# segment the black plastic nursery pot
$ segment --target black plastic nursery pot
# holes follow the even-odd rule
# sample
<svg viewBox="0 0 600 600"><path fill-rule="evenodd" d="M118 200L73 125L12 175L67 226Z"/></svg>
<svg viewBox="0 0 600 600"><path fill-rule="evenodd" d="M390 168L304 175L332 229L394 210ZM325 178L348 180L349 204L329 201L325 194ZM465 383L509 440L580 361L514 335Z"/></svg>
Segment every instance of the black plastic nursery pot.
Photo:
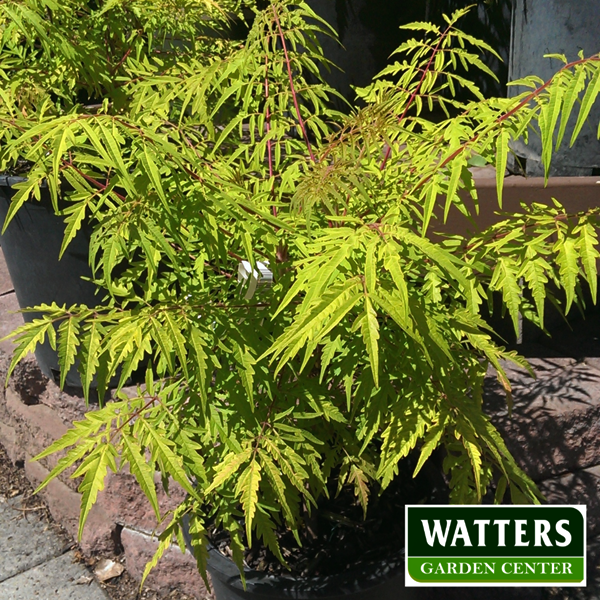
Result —
<svg viewBox="0 0 600 600"><path fill-rule="evenodd" d="M59 261L59 255L65 228L64 220L54 213L48 188L41 188L41 201L26 202L15 215L5 232L0 237L0 242L20 308L25 308L54 302L59 305L71 306L75 304L97 305L100 299L93 284L82 277L91 277L91 271L88 263L90 232L85 226L81 228ZM57 354L47 341L36 348L35 355L40 368L45 375L57 382L60 374ZM15 191L12 186L26 180L22 177L0 176L0 223L4 222ZM81 382L75 364L66 375L66 386L81 388ZM25 321L31 321L40 315L36 313L23 313Z"/></svg>
<svg viewBox="0 0 600 600"><path fill-rule="evenodd" d="M404 584L405 563L402 552L383 561L369 562L359 565L354 569L336 575L319 577L299 578L283 576L271 576L257 571L245 570L246 587L245 590L237 566L214 547L209 549L208 570L211 576L213 591L217 600L353 600L419 600L425 597L421 588L406 588ZM188 522L184 517L184 534L188 547L192 553L188 529Z"/></svg>

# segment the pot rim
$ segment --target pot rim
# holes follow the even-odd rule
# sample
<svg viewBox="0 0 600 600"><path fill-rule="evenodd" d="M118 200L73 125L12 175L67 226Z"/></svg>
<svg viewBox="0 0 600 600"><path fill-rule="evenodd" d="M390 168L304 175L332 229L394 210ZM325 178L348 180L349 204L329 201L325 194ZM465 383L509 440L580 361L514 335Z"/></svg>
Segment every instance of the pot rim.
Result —
<svg viewBox="0 0 600 600"><path fill-rule="evenodd" d="M16 184L25 182L28 178L26 177L9 175L5 174L0 174L0 187L8 187L12 188Z"/></svg>

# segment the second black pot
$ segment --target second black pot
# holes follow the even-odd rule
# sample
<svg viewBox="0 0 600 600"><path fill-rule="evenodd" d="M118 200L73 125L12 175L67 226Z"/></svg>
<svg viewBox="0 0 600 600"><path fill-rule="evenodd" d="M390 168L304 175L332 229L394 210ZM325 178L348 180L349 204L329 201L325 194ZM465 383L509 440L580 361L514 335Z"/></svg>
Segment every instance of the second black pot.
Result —
<svg viewBox="0 0 600 600"><path fill-rule="evenodd" d="M404 583L405 564L403 556L399 554L380 562L370 562L360 565L356 568L338 575L306 578L298 578L282 576L271 576L252 570L245 570L246 589L244 589L237 566L212 546L209 551L208 570L210 574L215 595L217 600L405 600L417 600L424 597L421 588L405 588ZM189 549L193 553L190 541L188 520L184 517L184 536Z"/></svg>

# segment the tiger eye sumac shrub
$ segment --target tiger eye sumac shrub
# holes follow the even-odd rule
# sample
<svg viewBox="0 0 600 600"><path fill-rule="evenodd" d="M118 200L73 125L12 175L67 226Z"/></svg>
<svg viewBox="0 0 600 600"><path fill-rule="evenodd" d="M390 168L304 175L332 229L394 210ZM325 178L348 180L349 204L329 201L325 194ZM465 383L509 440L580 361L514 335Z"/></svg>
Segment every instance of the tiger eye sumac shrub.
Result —
<svg viewBox="0 0 600 600"><path fill-rule="evenodd" d="M598 210L570 215L561 204L526 206L476 236L435 237L436 225L456 209L476 220L477 194L469 167L488 163L496 167L499 209L510 141L540 132L547 169L572 111L578 111L577 136L600 89L599 56L564 64L551 81L522 80L528 91L515 98L484 98L472 80L455 74L487 69L479 54L494 50L459 30L463 9L447 18L444 28L421 22L407 27L417 36L397 49L394 61L368 87L356 90L361 106L343 114L331 109L334 92L320 77L327 64L318 39L331 31L303 1L277 0L256 9L246 41L201 36L169 53L146 52L152 31L165 30L160 10L204 10L214 33L227 15L211 4L176 2L151 4L140 14L135 3L115 0L90 11L99 24L114 12L131 10L147 19L144 46L127 47L117 62L119 102L109 96L96 108L50 100L42 89L38 101L21 105L23 80L15 88L4 78L0 118L7 127L0 141L0 165L6 170L21 160L29 165L28 180L15 197L12 214L46 181L56 199L60 182L68 182L65 245L87 218L95 223L89 255L96 283L106 291L104 306L42 306L43 317L18 329L12 367L46 337L57 347L65 371L77 360L87 394L93 378L102 392L111 378L120 373L120 388L139 365L147 364L146 381L132 398L117 390L116 399L93 411L39 457L63 450L64 455L43 485L77 462L82 494L81 528L109 470L129 467L160 518L153 476L156 470L178 482L190 495L168 518L154 564L175 535L183 547L181 521L187 514L201 572L206 568L208 520L229 532L234 559L241 568L244 546L263 542L282 560L276 528L298 532L306 515L330 489L350 487L366 512L370 495L383 491L398 474L398 463L415 449L420 455L416 470L441 446L453 503L479 502L490 487L497 501L538 502L535 484L518 468L482 407L482 384L489 367L495 369L510 401L510 385L503 368L505 359L525 366L525 360L497 343L479 313L491 294L498 293L517 328L519 312L543 328L545 299L560 292L568 312L586 281L595 301ZM50 10L42 0L3 4L0 14L14 33L2 39L0 66L6 74L22 39L38 39L5 6ZM254 295L237 274L242 260L272 271L273 285L257 285ZM92 61L82 72L93 90L107 71ZM183 38L175 23L169 35L175 40ZM459 191L468 190L473 199L464 201Z"/></svg>

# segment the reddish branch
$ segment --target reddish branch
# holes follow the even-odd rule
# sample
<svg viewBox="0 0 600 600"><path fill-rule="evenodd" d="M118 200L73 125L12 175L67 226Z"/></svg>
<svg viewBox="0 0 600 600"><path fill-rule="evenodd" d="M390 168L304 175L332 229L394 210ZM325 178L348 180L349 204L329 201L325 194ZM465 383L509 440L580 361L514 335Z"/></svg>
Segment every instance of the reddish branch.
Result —
<svg viewBox="0 0 600 600"><path fill-rule="evenodd" d="M301 115L298 99L293 79L291 64L288 53L284 35L278 14L274 5L272 5L273 11L284 53L292 97L299 125L301 130L312 162L317 162L310 143L304 121Z"/></svg>
<svg viewBox="0 0 600 600"><path fill-rule="evenodd" d="M270 138L271 126L271 115L268 103L269 99L269 82L268 78L269 70L268 55L265 56L265 80L264 84L265 90L266 116L267 147L268 157L269 175L271 182L274 176L273 167L272 142ZM272 213L274 217L277 217L277 209L274 204L272 207Z"/></svg>
<svg viewBox="0 0 600 600"><path fill-rule="evenodd" d="M82 177L87 181L97 187L100 191L104 192L108 188L108 184L104 184L96 179L88 175L82 171L71 162L63 159L62 162L63 166L67 168L71 168ZM125 201L126 197L120 194L113 189L113 192L120 200Z"/></svg>
<svg viewBox="0 0 600 600"><path fill-rule="evenodd" d="M568 222L572 219L581 219L594 216L600 214L600 207L595 207L585 211L580 211L576 213L558 214L553 217L555 223L560 222ZM467 245L464 249L466 253L481 243L490 243L501 239L507 236L514 231L514 226L508 231L501 231L496 233L486 240L482 238ZM531 223L526 223L522 225L522 231L525 232L529 229L534 228L541 223L536 222Z"/></svg>
<svg viewBox="0 0 600 600"><path fill-rule="evenodd" d="M433 61L436 56L443 41L447 36L451 28L450 24L440 37L437 44L433 49L431 56L424 70L420 80L417 86L411 95L402 114L398 120L398 124L402 123L420 90L427 75ZM391 155L391 145L388 144L384 158L380 167L381 172L384 170Z"/></svg>
<svg viewBox="0 0 600 600"><path fill-rule="evenodd" d="M271 117L270 110L268 105L269 95L269 87L268 72L269 74L268 54L265 58L265 84L264 82L265 89L266 111L266 123L267 137L271 130L271 125L270 121ZM273 169L272 146L272 142L268 136L267 142L268 156L269 170L269 174L272 179L273 176ZM276 213L273 214L276 216Z"/></svg>
<svg viewBox="0 0 600 600"><path fill-rule="evenodd" d="M600 61L600 54L591 57L577 60L565 65L548 80L539 87L534 90L508 112L498 117L492 127L476 134L462 144L435 168L437 173L453 160L473 143L478 140L481 136L489 132L493 128L507 120L535 98L554 81L556 77L566 70L583 63ZM411 193L421 187L433 177L433 172L420 180L411 191Z"/></svg>
<svg viewBox="0 0 600 600"><path fill-rule="evenodd" d="M581 64L600 61L600 55L596 55L592 57L580 59L564 65L560 70L542 85L531 92L528 96L509 112L499 118L497 122L501 122L509 118L534 98L542 91L550 85L558 75L564 71Z"/></svg>
<svg viewBox="0 0 600 600"><path fill-rule="evenodd" d="M124 63L133 50L130 47L127 51L116 66L114 66L112 70L112 74L115 74L118 70Z"/></svg>
<svg viewBox="0 0 600 600"><path fill-rule="evenodd" d="M154 404L158 402L160 403L160 398L157 396L152 396L144 405L144 406L136 410L128 417L126 421L119 426L110 436L109 443L113 442L113 441L123 429L139 417L149 408Z"/></svg>

